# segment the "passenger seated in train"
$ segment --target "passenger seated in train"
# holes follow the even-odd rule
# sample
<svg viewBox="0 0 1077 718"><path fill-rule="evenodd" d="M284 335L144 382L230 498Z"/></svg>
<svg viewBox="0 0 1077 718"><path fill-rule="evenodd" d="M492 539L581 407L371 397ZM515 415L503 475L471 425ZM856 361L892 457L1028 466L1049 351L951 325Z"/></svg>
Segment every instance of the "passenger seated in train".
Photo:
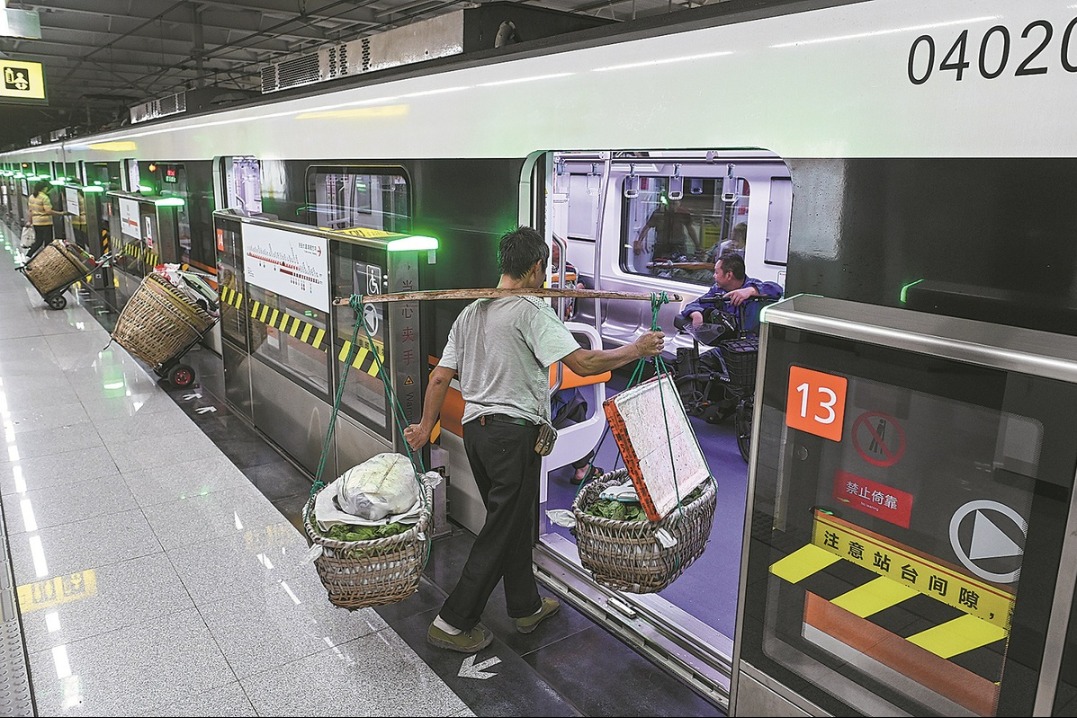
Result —
<svg viewBox="0 0 1077 718"><path fill-rule="evenodd" d="M676 329L686 329L690 324L691 330L699 329L704 323L728 325L726 333L711 340L730 339L741 333L758 334L760 304L751 300L756 298L779 299L785 290L778 283L747 277L743 255L733 251L720 256L714 266L714 284L708 292L686 305L674 322ZM706 370L720 374L724 369L716 348L699 355L699 365ZM735 400L731 397L715 397L720 407L711 419L715 424L730 415L735 408Z"/></svg>

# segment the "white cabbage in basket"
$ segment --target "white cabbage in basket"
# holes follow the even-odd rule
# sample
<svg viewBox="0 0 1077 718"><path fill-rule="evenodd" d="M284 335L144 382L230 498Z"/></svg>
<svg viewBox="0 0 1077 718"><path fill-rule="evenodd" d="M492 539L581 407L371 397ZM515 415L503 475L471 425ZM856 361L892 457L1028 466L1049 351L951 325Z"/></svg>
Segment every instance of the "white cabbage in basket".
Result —
<svg viewBox="0 0 1077 718"><path fill-rule="evenodd" d="M370 520L379 520L387 516L407 512L418 500L420 487L412 464L405 456L394 453L381 453L348 470L339 479L337 501L340 509L350 514Z"/></svg>

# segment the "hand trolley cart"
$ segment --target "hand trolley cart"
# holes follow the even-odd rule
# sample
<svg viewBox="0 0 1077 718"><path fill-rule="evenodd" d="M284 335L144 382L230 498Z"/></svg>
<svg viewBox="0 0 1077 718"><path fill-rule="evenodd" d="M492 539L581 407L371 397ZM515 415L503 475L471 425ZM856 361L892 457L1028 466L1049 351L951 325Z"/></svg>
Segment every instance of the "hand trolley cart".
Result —
<svg viewBox="0 0 1077 718"><path fill-rule="evenodd" d="M19 268L42 296L51 309L60 310L66 307L67 301L63 295L71 285L83 279L94 272L96 268L106 265L112 258L106 254L96 261L91 255L75 245L57 239L42 248L29 262Z"/></svg>
<svg viewBox="0 0 1077 718"><path fill-rule="evenodd" d="M155 373L178 388L189 386L195 380L195 369L181 361L186 353L201 341L217 322L218 317L198 305L161 275L153 272L145 277L121 313L112 334L114 340L133 355L149 364Z"/></svg>

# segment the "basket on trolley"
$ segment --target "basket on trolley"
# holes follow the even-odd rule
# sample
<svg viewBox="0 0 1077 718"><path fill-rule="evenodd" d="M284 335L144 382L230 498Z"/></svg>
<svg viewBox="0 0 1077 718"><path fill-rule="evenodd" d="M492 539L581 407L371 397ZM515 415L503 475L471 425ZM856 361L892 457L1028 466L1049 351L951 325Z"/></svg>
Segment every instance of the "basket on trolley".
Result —
<svg viewBox="0 0 1077 718"><path fill-rule="evenodd" d="M322 487L310 497L303 511L304 528L309 539L322 550L314 561L319 577L327 591L330 602L337 606L351 610L394 603L410 596L417 590L430 548L430 511L424 508L416 524L402 533L387 537L363 541L339 541L324 536L314 526L314 508L317 496L326 487ZM424 507L431 507L433 499L431 487L424 485L425 499Z"/></svg>
<svg viewBox="0 0 1077 718"><path fill-rule="evenodd" d="M42 296L47 298L58 291L64 290L73 283L93 272L82 252L74 245L68 245L60 240L55 240L42 248L23 268L22 271Z"/></svg>
<svg viewBox="0 0 1077 718"><path fill-rule="evenodd" d="M216 323L216 318L198 306L163 277L152 272L144 278L118 317L111 337L129 352L157 369L177 359L197 342Z"/></svg>
<svg viewBox="0 0 1077 718"><path fill-rule="evenodd" d="M709 538L716 505L717 489L714 480L709 480L701 485L699 495L682 507L675 508L659 521L639 520L634 521L609 519L591 515L583 510L596 501L604 488L624 483L628 478L628 469L621 469L607 474L584 487L575 498L572 509L576 522L577 545L582 565L591 572L599 584L617 590L640 594L660 591L683 573L702 553ZM663 532L676 541L671 545Z"/></svg>

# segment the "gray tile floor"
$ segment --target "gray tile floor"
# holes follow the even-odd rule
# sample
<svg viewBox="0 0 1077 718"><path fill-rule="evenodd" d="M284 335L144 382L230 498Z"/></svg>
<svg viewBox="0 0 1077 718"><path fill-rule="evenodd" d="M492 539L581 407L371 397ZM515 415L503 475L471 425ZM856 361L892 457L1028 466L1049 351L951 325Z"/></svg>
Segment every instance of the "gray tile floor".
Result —
<svg viewBox="0 0 1077 718"><path fill-rule="evenodd" d="M348 612L329 605L317 574L306 560L307 540L160 387L155 376L109 341L109 335L69 291L69 308L53 312L4 252L0 275L0 414L7 448L0 456L0 492L37 715L404 715L455 716L475 713L374 610Z"/></svg>

